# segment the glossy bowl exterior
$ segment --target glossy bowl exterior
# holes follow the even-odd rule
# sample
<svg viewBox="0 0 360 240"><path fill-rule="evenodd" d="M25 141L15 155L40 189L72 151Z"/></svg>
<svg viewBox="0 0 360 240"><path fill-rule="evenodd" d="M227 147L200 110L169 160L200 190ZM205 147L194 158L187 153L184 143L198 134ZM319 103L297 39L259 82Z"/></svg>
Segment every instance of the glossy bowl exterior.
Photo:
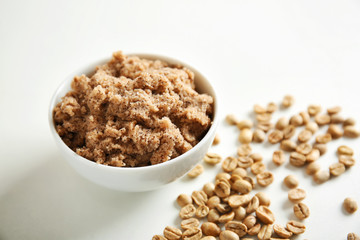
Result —
<svg viewBox="0 0 360 240"><path fill-rule="evenodd" d="M217 101L215 91L205 77L193 68L179 61L167 57L150 54L129 54L152 60L157 59L173 64L180 64L192 70L195 74L195 83L197 91L201 93L207 93L214 98L214 108L213 121L212 125L207 133L204 137L197 145L187 152L175 158L160 164L150 166L130 168L113 167L95 163L78 155L67 146L62 140L55 129L53 118L53 110L56 105L61 99L71 88L71 83L75 75L88 74L92 73L95 67L107 63L109 59L96 62L79 70L64 80L58 88L52 98L49 109L49 122L51 131L63 157L78 173L87 179L95 183L105 187L117 190L135 192L152 190L174 181L185 174L201 161L211 145L215 135L218 122L217 111L218 113Z"/></svg>

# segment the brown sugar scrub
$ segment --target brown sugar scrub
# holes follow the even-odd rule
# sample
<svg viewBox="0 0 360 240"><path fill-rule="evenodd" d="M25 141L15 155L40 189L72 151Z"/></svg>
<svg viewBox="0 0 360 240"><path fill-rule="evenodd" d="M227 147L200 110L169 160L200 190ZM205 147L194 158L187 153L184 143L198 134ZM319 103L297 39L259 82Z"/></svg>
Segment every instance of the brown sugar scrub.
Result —
<svg viewBox="0 0 360 240"><path fill-rule="evenodd" d="M96 67L96 72L89 76L75 76L71 84L71 89L54 108L53 115L56 131L69 148L81 156L97 163L111 166L124 167L137 167L158 164L174 158L188 151L202 139L212 124L213 106L213 99L210 95L198 93L195 89L194 78L194 73L185 67L177 65L171 65L159 60L142 59L136 56L126 56L120 51L114 53L112 59L104 65Z"/></svg>

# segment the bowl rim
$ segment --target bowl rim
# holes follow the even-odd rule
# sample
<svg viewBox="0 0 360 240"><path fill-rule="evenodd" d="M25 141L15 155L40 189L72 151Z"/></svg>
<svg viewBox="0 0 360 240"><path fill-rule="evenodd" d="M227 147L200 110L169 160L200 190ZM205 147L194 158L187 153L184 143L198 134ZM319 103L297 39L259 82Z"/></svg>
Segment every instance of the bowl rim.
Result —
<svg viewBox="0 0 360 240"><path fill-rule="evenodd" d="M156 59L171 63L178 63L194 72L195 73L195 82L198 75L205 81L212 93L206 93L212 96L214 100L213 105L213 110L214 108L212 123L204 137L193 147L188 151L170 160L158 164L138 167L117 167L100 164L80 156L67 146L56 131L53 119L53 110L57 103L56 100L59 96L62 89L72 82L74 77L80 74L89 74L88 70L93 71L98 66L104 64L112 58L107 57L90 63L85 66L83 66L61 81L51 98L49 106L48 117L50 129L51 132L57 142L65 147L66 151L73 155L77 160L90 167L104 169L110 171L128 172L145 171L156 169L165 168L174 164L191 155L195 152L200 145L204 145L211 136L215 135L215 132L219 123L219 117L218 100L216 92L213 86L205 75L201 73L195 68L179 60L169 57L163 55L147 53L130 53L124 55L131 56L138 56L142 58L153 60Z"/></svg>

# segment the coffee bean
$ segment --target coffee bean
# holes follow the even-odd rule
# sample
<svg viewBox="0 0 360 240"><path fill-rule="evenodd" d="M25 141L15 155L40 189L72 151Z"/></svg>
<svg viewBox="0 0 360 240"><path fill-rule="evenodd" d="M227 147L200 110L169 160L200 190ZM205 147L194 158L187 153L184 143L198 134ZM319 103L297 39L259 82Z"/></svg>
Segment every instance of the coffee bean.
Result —
<svg viewBox="0 0 360 240"><path fill-rule="evenodd" d="M305 225L302 223L292 220L293 221L289 221L286 225L287 230L288 230L294 234L297 235L304 233L306 229Z"/></svg>
<svg viewBox="0 0 360 240"><path fill-rule="evenodd" d="M292 202L297 203L303 200L304 198L305 200L306 194L305 190L298 188L294 188L296 189L291 189L288 193L288 199Z"/></svg>
<svg viewBox="0 0 360 240"><path fill-rule="evenodd" d="M179 229L171 226L167 226L164 230L164 232L163 233L166 238L166 239L171 240L177 240L181 239L182 235L182 231Z"/></svg>
<svg viewBox="0 0 360 240"><path fill-rule="evenodd" d="M309 217L310 213L310 211L307 205L303 203L300 202L300 203L295 204L293 208L294 214L295 216L301 220L302 220Z"/></svg>

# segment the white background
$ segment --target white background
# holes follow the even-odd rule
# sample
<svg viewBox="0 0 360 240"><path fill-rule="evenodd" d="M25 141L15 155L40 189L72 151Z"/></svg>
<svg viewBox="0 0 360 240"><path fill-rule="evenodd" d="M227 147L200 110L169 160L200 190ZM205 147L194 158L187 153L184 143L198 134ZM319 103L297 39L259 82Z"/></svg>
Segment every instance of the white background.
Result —
<svg viewBox="0 0 360 240"><path fill-rule="evenodd" d="M240 118L248 118L253 105L257 103L264 105L271 101L280 102L283 95L289 93L295 95L296 103L289 111L278 112L275 116L290 115L305 109L309 103L322 104L324 108L336 105L343 106L343 117L354 116L360 123L360 96L359 92L360 62L360 2L356 0L296 1L54 1L2 1L0 3L0 182L0 239L150 239L155 234L160 234L166 225L179 226L178 209L175 200L178 194L200 189L204 183L212 180L219 168L206 167L206 172L194 181L185 177L159 190L142 193L128 193L116 192L99 187L82 178L62 160L49 131L47 115L49 101L56 88L66 76L86 64L110 55L115 51L156 53L179 59L193 66L206 75L218 91L222 119L228 113L234 113ZM345 214L341 206L343 199L351 195L360 205L360 163L341 176L322 185L316 185L302 170L286 165L276 168L270 162L271 153L277 147L254 145L254 150L262 154L267 165L275 174L275 182L265 190L272 199L271 209L275 212L278 223L283 224L289 219L293 219L292 206L287 199L287 190L281 183L283 178L291 173L299 178L301 187L309 193L304 202L311 208L311 217L305 221L307 232L297 239L345 239L348 232L354 231L360 234L360 210L352 215ZM223 142L211 150L225 157L234 154L236 150L238 131L222 122L218 131ZM355 149L355 158L360 162L359 140L337 140L329 144L328 153L319 160L324 169L337 160L334 149L341 144L348 144Z"/></svg>

